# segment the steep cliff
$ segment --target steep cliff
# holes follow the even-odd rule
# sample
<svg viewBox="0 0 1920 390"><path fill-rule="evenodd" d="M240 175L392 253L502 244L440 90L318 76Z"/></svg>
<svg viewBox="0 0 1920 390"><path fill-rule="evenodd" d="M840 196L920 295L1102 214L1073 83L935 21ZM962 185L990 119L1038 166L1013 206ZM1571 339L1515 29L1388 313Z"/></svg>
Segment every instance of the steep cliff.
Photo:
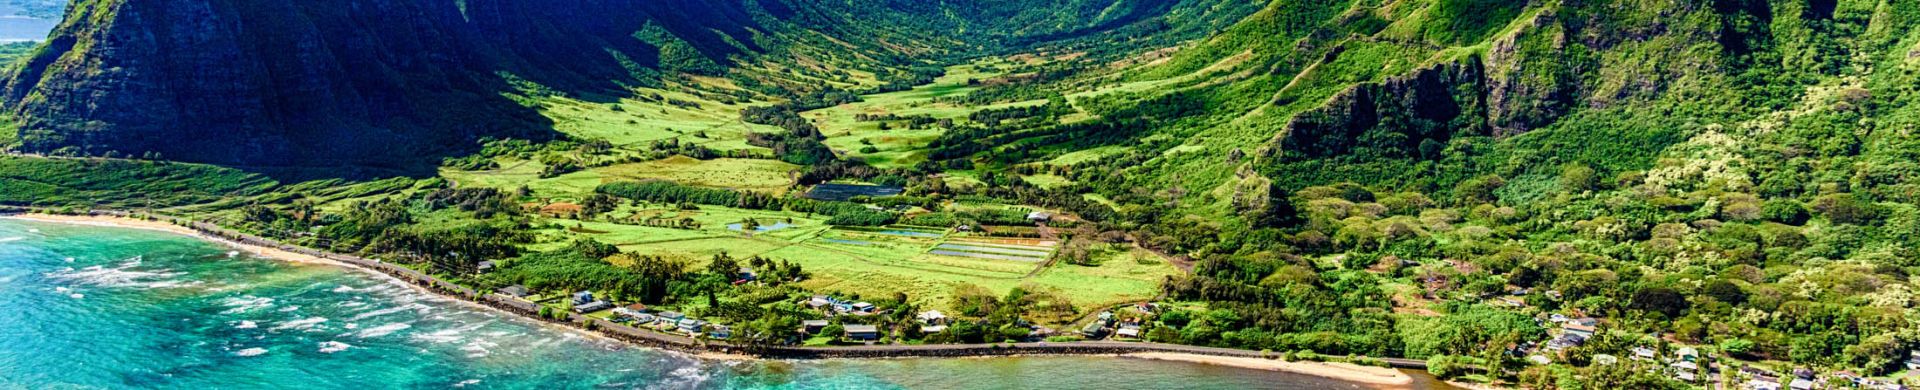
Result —
<svg viewBox="0 0 1920 390"><path fill-rule="evenodd" d="M662 31L705 63L728 63L732 57L761 51L754 37L771 33L761 22L779 23L775 14L749 1L583 1L560 5L528 0L472 1L373 0L352 2L276 0L85 0L73 4L66 19L45 47L16 68L4 88L5 109L18 129L17 149L30 152L142 155L153 152L171 159L245 166L294 167L351 167L416 174L430 168L436 156L462 152L481 136L548 137L550 125L532 109L504 97L510 77L569 92L619 91L622 86L647 84L660 68L660 40L635 39L638 31Z"/></svg>

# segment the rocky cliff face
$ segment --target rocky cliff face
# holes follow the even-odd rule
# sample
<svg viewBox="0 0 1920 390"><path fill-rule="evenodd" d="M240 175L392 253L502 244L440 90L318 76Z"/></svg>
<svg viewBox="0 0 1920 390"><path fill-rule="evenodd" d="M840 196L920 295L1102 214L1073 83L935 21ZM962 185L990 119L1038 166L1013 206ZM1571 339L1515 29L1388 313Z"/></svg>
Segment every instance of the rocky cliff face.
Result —
<svg viewBox="0 0 1920 390"><path fill-rule="evenodd" d="M506 73L564 91L609 90L647 76L629 67L654 68L660 49L631 36L645 26L655 24L693 43L716 62L756 47L712 42L753 42L758 9L736 1L583 1L560 4L531 0L455 1L391 0L319 1L279 0L85 0L76 2L48 45L17 68L0 95L18 130L18 149L33 152L160 154L171 159L247 166L346 167L414 173L430 170L436 156L464 151L480 136L546 137L551 126L534 111L504 97Z"/></svg>

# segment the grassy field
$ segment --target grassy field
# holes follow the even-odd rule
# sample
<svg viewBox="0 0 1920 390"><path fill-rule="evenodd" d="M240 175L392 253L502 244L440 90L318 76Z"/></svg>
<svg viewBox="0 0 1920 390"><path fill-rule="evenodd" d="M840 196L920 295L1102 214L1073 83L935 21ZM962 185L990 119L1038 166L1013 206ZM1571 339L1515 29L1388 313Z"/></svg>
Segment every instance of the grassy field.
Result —
<svg viewBox="0 0 1920 390"><path fill-rule="evenodd" d="M775 160L749 159L727 159L699 160L682 156L674 156L666 159L637 163L616 165L590 170L607 180L645 180L652 179L672 181L681 184L717 188L739 189L780 194L785 192L793 181L792 172L800 171L803 167Z"/></svg>
<svg viewBox="0 0 1920 390"><path fill-rule="evenodd" d="M740 120L739 112L749 105L733 105L701 99L693 95L666 91L643 90L638 92L644 95L658 94L664 99L673 99L698 104L698 107L674 105L664 101L649 101L632 98L624 98L609 102L592 102L565 97L546 97L541 99L542 113L554 121L556 130L578 137L606 139L617 145L637 145L654 141L677 139L684 143L700 144L718 150L755 148L744 143L748 131L777 132L778 128L745 123Z"/></svg>
<svg viewBox="0 0 1920 390"><path fill-rule="evenodd" d="M1044 100L1010 103L991 106L971 107L951 103L935 102L937 98L963 95L979 88L968 84L970 80L978 80L1001 76L1000 72L991 72L981 69L982 64L992 63L998 60L986 60L975 64L949 66L946 75L937 79L932 83L904 91L868 95L860 102L804 112L802 116L808 118L830 138L825 143L838 151L860 158L877 167L897 167L910 166L926 159L924 148L931 141L937 138L943 131L936 129L907 130L903 122L894 122L891 129L881 129L880 122L860 122L854 117L859 114L913 116L925 115L938 119L950 119L961 121L978 109L1045 104ZM868 146L875 148L873 152L861 152Z"/></svg>

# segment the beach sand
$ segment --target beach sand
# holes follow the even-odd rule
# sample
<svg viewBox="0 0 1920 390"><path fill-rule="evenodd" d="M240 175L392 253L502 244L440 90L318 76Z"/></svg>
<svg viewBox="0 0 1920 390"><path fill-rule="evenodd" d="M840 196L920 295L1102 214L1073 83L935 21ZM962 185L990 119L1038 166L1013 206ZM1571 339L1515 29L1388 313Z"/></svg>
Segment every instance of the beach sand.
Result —
<svg viewBox="0 0 1920 390"><path fill-rule="evenodd" d="M21 214L3 217L12 219L43 222L139 229L161 231L191 236L215 242L259 256L299 263L338 265L345 265L338 262L313 256L290 252L265 246L249 245L217 237L209 236L193 229L158 220L148 220L104 215L89 216L43 214Z"/></svg>
<svg viewBox="0 0 1920 390"><path fill-rule="evenodd" d="M1413 377L1391 368L1364 366L1342 363L1310 362L1296 362L1246 357L1231 357L1164 352L1147 352L1121 355L1122 357L1153 360L1186 362L1252 369L1278 371L1329 378L1368 385L1383 386L1404 386L1413 384Z"/></svg>

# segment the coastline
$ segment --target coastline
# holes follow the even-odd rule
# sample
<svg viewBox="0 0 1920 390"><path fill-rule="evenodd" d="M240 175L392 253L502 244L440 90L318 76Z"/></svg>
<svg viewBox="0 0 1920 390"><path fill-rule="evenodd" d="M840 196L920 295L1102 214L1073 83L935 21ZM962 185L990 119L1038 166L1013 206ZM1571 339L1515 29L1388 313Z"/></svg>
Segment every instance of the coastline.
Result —
<svg viewBox="0 0 1920 390"><path fill-rule="evenodd" d="M1189 363L1281 372L1326 378L1375 387L1401 387L1413 384L1413 378L1392 368L1363 366L1345 363L1293 362L1249 356L1225 356L1219 353L1222 349L1184 346L1192 352L1154 348L1142 343L1088 342L1030 346L1025 345L984 347L961 345L942 345L918 348L893 348L889 346L808 348L802 347L780 349L757 356L726 348L715 349L713 345L681 345L670 340L641 340L605 333L610 323L599 321L601 331L586 330L571 321L556 321L539 318L529 311L515 310L472 299L483 299L491 294L464 296L432 287L419 280L409 281L392 274L358 264L305 254L225 236L160 220L148 220L116 215L64 215L30 211L16 214L0 213L0 219L157 231L179 234L224 245L263 257L296 263L332 266L374 274L391 282L408 285L422 292L444 297L478 308L522 317L596 338L677 353L704 360L926 358L949 358L1060 355L1100 356Z"/></svg>
<svg viewBox="0 0 1920 390"><path fill-rule="evenodd" d="M1219 356L1164 352L1141 352L1121 355L1118 357L1147 360L1184 362L1219 366L1284 372L1328 378L1368 385L1395 387L1413 385L1413 377L1390 368L1365 366L1345 363L1289 361L1273 359Z"/></svg>

